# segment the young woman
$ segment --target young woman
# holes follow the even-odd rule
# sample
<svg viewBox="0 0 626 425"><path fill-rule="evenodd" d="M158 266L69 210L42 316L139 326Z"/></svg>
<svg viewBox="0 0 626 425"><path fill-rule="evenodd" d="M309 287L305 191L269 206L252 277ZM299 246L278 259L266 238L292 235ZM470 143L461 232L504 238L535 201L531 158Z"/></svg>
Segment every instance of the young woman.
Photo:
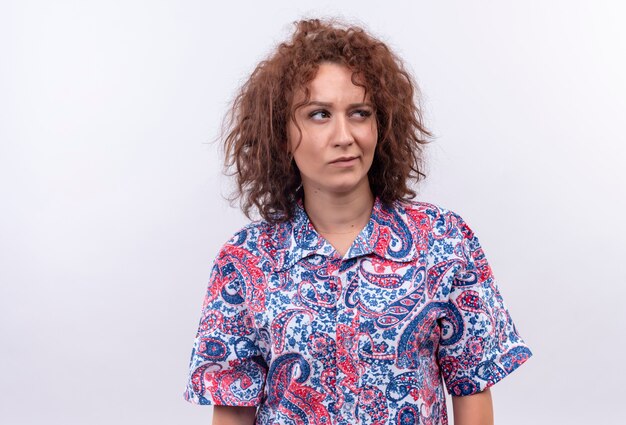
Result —
<svg viewBox="0 0 626 425"><path fill-rule="evenodd" d="M279 45L270 57L259 64L234 101L225 141L227 164L234 169L244 212L258 211L263 220L251 222L223 246L215 260L193 351L185 398L192 403L215 405L213 424L447 424L444 388L452 395L455 425L494 423L489 388L531 357L531 352L519 336L503 302L478 239L459 215L438 206L411 200L415 195L408 182L422 178L421 148L428 136L416 103L416 86L399 59L382 43L359 28L312 20L298 22L292 40Z"/></svg>

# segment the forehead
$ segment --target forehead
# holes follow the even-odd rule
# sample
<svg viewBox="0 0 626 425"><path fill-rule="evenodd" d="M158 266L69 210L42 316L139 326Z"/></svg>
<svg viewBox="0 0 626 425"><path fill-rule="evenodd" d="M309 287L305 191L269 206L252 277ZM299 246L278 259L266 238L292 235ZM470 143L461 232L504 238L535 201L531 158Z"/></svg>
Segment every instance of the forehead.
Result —
<svg viewBox="0 0 626 425"><path fill-rule="evenodd" d="M356 74L345 65L329 62L325 62L320 64L312 80L307 83L305 87L309 90L310 100L322 101L331 103L336 102L348 101L353 102L362 102L369 98L364 87L362 75ZM303 87L295 91L294 98L295 102L298 103L305 101L305 92Z"/></svg>

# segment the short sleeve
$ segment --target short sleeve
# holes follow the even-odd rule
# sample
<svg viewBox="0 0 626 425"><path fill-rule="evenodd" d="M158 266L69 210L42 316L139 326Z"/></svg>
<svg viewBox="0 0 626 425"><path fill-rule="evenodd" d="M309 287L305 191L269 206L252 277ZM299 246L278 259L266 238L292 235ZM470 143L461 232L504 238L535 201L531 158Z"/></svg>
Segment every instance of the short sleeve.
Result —
<svg viewBox="0 0 626 425"><path fill-rule="evenodd" d="M458 337L446 345L441 345L438 350L438 360L448 392L454 396L463 396L477 393L495 384L520 366L533 354L517 331L495 281L492 271L477 237L465 222L456 215L452 220L456 223L450 242L455 257L459 259L449 290L449 305L459 329Z"/></svg>
<svg viewBox="0 0 626 425"><path fill-rule="evenodd" d="M257 343L257 334L252 324L252 318L247 308L241 278L231 257L223 249L213 266L207 291L203 302L201 318L191 354L189 376L184 398L191 403L201 404L240 406L255 406L260 404L267 372L267 367Z"/></svg>

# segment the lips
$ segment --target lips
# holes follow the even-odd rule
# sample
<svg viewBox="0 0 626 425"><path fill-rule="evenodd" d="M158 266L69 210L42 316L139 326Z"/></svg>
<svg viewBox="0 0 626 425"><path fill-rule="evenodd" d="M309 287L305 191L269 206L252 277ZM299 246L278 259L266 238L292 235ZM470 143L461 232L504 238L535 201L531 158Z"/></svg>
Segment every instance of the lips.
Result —
<svg viewBox="0 0 626 425"><path fill-rule="evenodd" d="M358 158L357 156L346 156L335 159L329 163L333 164L336 164L349 163L354 160Z"/></svg>

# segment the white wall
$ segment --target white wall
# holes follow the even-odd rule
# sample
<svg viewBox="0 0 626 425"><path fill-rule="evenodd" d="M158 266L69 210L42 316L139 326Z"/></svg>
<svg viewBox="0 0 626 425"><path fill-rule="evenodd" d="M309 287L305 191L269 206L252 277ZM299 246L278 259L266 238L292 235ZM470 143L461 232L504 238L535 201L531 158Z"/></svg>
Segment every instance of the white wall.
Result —
<svg viewBox="0 0 626 425"><path fill-rule="evenodd" d="M246 220L220 197L230 183L220 176L218 146L211 144L230 98L257 61L292 31L290 23L302 16L339 15L361 22L397 50L414 71L424 93L428 123L438 137L429 149L429 175L419 198L444 205L462 214L480 237L518 329L536 354L529 362L492 389L498 424L617 424L623 413L625 297L624 230L626 59L625 3L606 1L321 1L296 5L291 1L240 2L162 1L13 1L0 2L0 424L138 424L209 423L210 409L189 405L182 398L189 356L212 259L219 247Z"/></svg>

